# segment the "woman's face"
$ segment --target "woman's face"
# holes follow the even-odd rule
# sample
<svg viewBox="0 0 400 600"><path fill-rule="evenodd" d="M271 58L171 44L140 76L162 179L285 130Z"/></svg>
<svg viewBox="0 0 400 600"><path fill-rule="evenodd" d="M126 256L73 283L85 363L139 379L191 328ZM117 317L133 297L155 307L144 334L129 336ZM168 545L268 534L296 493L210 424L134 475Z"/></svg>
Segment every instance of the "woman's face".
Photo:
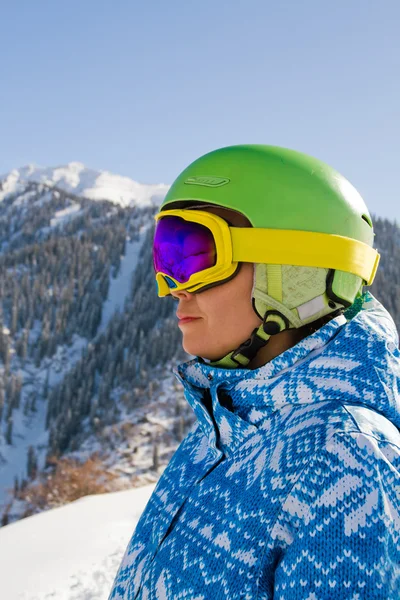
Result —
<svg viewBox="0 0 400 600"><path fill-rule="evenodd" d="M172 296L179 301L176 313L180 320L186 317L196 317L191 321L178 323L183 335L183 348L187 353L212 360L216 360L224 356L248 339L255 327L259 326L262 322L252 308L251 294L253 285L253 263L242 263L240 270L234 278L222 284L196 294L185 291L171 291ZM207 206L204 210L215 214L230 221L233 226L251 226L246 218L239 214L229 210L220 208Z"/></svg>

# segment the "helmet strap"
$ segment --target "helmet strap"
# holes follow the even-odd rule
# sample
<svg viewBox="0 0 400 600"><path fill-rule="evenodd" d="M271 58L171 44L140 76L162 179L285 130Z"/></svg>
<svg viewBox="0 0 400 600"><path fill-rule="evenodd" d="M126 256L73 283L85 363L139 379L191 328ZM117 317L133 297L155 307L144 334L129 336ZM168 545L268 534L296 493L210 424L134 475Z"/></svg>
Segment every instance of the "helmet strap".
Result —
<svg viewBox="0 0 400 600"><path fill-rule="evenodd" d="M315 273L310 273L310 269L303 269L300 273L294 272L298 277L306 275L316 277L316 281L310 280L314 285L316 296L307 302L307 296L298 296L294 298L300 306L296 309L296 303L292 302L293 309L286 306L282 300L285 281L284 277L288 277L287 273L283 273L281 265L274 265L254 264L254 279L252 293L252 300L253 310L263 322L259 327L254 329L250 337L236 349L220 359L215 361L203 360L212 366L226 368L246 368L262 347L266 346L272 336L289 329L298 329L330 313L332 319L334 307L327 303L329 299L326 293L326 274L324 270L319 270ZM336 309L341 308L337 304Z"/></svg>
<svg viewBox="0 0 400 600"><path fill-rule="evenodd" d="M262 324L259 327L254 329L250 337L236 349L217 361L206 362L211 366L226 368L246 368L256 355L260 349L267 345L271 337L290 327L289 322L286 317L279 312L274 310L266 311Z"/></svg>

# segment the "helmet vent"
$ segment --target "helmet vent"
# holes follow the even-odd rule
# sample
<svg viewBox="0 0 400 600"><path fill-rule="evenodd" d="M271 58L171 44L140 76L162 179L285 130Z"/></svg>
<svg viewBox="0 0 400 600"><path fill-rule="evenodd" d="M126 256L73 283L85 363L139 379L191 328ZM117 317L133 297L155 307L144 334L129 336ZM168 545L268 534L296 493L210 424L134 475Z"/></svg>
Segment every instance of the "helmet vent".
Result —
<svg viewBox="0 0 400 600"><path fill-rule="evenodd" d="M363 213L362 218L363 220L367 222L367 223L372 229L372 222L369 216L364 214Z"/></svg>

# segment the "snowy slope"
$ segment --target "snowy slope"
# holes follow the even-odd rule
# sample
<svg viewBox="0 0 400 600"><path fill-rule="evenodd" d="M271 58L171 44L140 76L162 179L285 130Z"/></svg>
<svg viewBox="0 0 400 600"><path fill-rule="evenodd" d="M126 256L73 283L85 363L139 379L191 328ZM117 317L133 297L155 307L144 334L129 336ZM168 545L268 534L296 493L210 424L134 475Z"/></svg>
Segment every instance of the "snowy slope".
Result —
<svg viewBox="0 0 400 600"><path fill-rule="evenodd" d="M170 187L164 184L147 185L136 182L130 178L113 174L107 171L97 171L86 167L81 162L71 162L63 166L44 168L33 165L28 165L19 169L14 169L9 173L0 177L0 201L10 194L18 193L30 182L34 182L57 187L69 192L95 200L109 200L124 207L133 205L142 206L159 205Z"/></svg>
<svg viewBox="0 0 400 600"><path fill-rule="evenodd" d="M1 598L11 600L107 600L115 576L124 552L140 516L155 486L151 484L140 488L93 496L87 496L67 505L18 521L0 529Z"/></svg>
<svg viewBox="0 0 400 600"><path fill-rule="evenodd" d="M143 244L148 227L142 226L140 233L140 239L136 241L127 240L126 252L121 260L121 264L118 276L115 279L110 276L110 286L107 300L103 306L101 323L98 329L98 333L104 331L114 313L118 310L122 312L124 307L124 301L128 298L131 286L131 279L137 264L139 252Z"/></svg>
<svg viewBox="0 0 400 600"><path fill-rule="evenodd" d="M49 432L45 429L47 402L39 395L35 413L25 416L21 410L14 411L13 418L14 444L8 445L5 441L4 437L0 435L0 514L2 514L6 505L12 498L12 493L14 482L14 477L18 476L20 481L27 476L26 469L28 448L32 445L37 452L39 468L44 468ZM72 367L76 361L81 358L82 350L87 344L87 340L75 334L71 346L58 346L56 353L51 359L45 358L41 366L37 368L29 361L18 371L23 378L24 383L21 403L22 407L28 396L36 390L42 390L48 373L49 381L50 388L58 383ZM11 494L7 491L11 489Z"/></svg>

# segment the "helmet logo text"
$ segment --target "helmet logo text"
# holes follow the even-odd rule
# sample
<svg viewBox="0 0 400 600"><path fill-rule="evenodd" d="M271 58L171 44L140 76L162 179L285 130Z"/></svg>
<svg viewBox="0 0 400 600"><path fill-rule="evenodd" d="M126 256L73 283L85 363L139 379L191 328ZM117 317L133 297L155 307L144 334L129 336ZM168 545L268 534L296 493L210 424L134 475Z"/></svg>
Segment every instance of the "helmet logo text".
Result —
<svg viewBox="0 0 400 600"><path fill-rule="evenodd" d="M228 184L231 180L227 178L216 177L204 176L198 176L196 177L190 177L183 183L189 184L205 186L210 187L219 187Z"/></svg>

